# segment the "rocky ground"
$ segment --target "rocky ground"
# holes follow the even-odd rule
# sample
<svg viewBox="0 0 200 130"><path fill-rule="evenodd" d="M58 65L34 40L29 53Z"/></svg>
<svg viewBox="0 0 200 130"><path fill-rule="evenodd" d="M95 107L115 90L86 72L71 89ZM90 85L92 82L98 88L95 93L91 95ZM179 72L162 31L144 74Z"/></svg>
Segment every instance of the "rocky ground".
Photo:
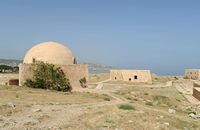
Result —
<svg viewBox="0 0 200 130"><path fill-rule="evenodd" d="M90 77L91 81L87 92L79 92L67 93L22 87L6 86L0 86L0 129L11 130L79 130L199 130L200 126L200 121L199 117L200 111L200 106L197 104L191 104L176 88L171 82L172 80L178 84L182 84L181 80L174 78L169 78L155 79L153 85L145 84L136 84L124 82L113 82L106 80L105 76L99 75L94 75L94 77Z"/></svg>

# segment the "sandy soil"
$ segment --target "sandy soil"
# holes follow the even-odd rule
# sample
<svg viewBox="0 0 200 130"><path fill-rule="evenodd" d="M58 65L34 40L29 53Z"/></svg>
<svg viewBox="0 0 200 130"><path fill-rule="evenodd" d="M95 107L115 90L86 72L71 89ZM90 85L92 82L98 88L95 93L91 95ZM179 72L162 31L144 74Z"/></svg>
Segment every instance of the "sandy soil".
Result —
<svg viewBox="0 0 200 130"><path fill-rule="evenodd" d="M79 92L67 93L52 91L22 87L7 86L0 86L0 129L11 130L60 130L58 129L67 130L199 130L200 126L200 120L192 118L188 115L193 112L199 113L199 106L193 105L187 101L187 99L176 89L174 85L170 86L166 85L169 80L156 81L153 85L140 84L118 83L109 82L111 81L102 82L104 78L99 78L99 80L94 81L93 79L92 84L96 82L96 86L88 87L91 89L86 89L85 92ZM125 109L120 109L120 105L131 105L134 109L129 110ZM181 81L177 83L184 83Z"/></svg>

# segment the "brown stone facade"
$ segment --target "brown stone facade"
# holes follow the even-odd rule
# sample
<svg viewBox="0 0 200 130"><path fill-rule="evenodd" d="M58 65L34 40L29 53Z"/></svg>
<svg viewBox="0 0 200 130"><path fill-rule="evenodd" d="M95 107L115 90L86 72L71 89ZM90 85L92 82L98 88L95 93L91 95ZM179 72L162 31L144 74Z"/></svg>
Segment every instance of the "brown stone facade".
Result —
<svg viewBox="0 0 200 130"><path fill-rule="evenodd" d="M61 68L65 74L67 76L65 77L69 79L69 80L73 90L81 89L80 82L79 80L83 78L87 78L85 79L88 80L88 66L83 64L75 64L73 65L56 65L57 67L61 67ZM33 72L35 65L33 64L20 64L19 67L19 85L22 86L27 79L31 79L33 76Z"/></svg>
<svg viewBox="0 0 200 130"><path fill-rule="evenodd" d="M198 87L194 87L193 90L193 96L200 101L200 88Z"/></svg>

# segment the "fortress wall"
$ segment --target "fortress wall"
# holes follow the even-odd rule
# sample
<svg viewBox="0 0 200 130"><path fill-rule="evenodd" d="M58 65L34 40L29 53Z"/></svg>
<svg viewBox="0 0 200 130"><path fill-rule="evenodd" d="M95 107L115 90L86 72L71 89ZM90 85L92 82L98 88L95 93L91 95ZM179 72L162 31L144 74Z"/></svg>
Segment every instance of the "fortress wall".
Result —
<svg viewBox="0 0 200 130"><path fill-rule="evenodd" d="M200 70L194 70L196 69L192 70L185 70L185 77L190 79L199 80L200 78Z"/></svg>
<svg viewBox="0 0 200 130"><path fill-rule="evenodd" d="M88 80L88 67L87 65L79 64L75 64L73 65L64 65L60 66L61 68L64 72L66 76L66 78L68 78L73 88L73 89L77 89L81 87L80 84L79 80L83 78L86 78L87 82Z"/></svg>
<svg viewBox="0 0 200 130"><path fill-rule="evenodd" d="M66 76L66 78L68 78L73 88L74 89L82 87L80 85L80 84L79 80L85 77L87 81L88 79L88 66L86 65L79 64L76 64L72 65L56 65L57 67L61 67L61 68L65 74ZM19 75L19 85L22 86L27 79L31 79L33 76L34 64L20 64Z"/></svg>
<svg viewBox="0 0 200 130"><path fill-rule="evenodd" d="M152 83L152 78L150 70L111 70L111 72L110 76L111 80L122 81L127 81L139 83Z"/></svg>

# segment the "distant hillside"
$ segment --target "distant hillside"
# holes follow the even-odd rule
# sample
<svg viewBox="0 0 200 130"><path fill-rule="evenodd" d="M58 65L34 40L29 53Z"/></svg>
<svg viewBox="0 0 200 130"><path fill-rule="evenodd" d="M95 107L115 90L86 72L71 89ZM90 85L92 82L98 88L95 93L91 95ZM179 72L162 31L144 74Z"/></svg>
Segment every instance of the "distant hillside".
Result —
<svg viewBox="0 0 200 130"><path fill-rule="evenodd" d="M106 66L92 63L82 63L84 64L88 64L89 69L89 73L94 74L105 73L109 73L112 68L111 66Z"/></svg>
<svg viewBox="0 0 200 130"><path fill-rule="evenodd" d="M21 62L22 64L22 60L6 59L0 59L0 64L2 64L12 66L16 66L20 64Z"/></svg>
<svg viewBox="0 0 200 130"><path fill-rule="evenodd" d="M89 72L93 74L104 73L109 73L112 68L111 66L107 66L91 63L82 63L84 64L88 64L89 70ZM0 59L0 64L3 64L11 66L16 66L23 62L22 60L8 59Z"/></svg>

